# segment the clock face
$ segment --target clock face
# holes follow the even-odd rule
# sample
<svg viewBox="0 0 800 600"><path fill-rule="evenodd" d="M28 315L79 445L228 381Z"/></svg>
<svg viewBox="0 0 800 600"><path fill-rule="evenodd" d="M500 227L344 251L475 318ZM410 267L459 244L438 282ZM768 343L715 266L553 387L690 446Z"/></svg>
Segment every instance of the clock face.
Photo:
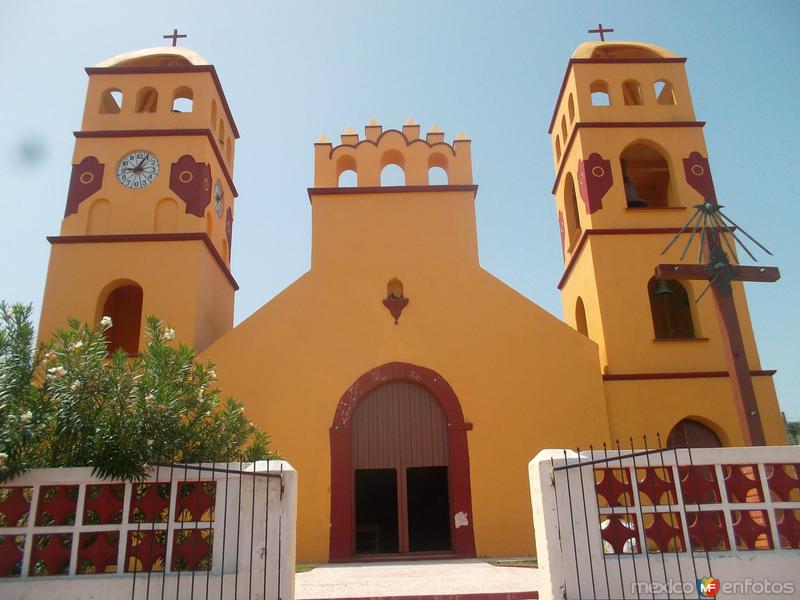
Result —
<svg viewBox="0 0 800 600"><path fill-rule="evenodd" d="M224 191L218 178L215 182L214 190L215 204L215 209L218 216L221 216L223 207L223 203Z"/></svg>
<svg viewBox="0 0 800 600"><path fill-rule="evenodd" d="M123 186L132 189L138 189L147 187L154 181L159 172L159 161L153 153L147 150L134 150L129 152L121 158L117 166L116 174L119 181Z"/></svg>

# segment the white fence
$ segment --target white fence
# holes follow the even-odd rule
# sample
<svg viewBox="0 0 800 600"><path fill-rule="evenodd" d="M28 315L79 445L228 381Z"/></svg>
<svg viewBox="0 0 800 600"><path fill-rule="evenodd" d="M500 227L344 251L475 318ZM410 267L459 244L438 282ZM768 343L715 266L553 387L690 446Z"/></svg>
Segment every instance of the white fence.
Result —
<svg viewBox="0 0 800 600"><path fill-rule="evenodd" d="M530 462L529 471L542 599L583 598L710 598L717 587L721 598L787 598L800 596L800 447L777 447L574 452L563 450L543 450Z"/></svg>
<svg viewBox="0 0 800 600"><path fill-rule="evenodd" d="M203 598L293 600L294 591L297 472L285 461L260 461L253 463L211 463L152 467L143 482L119 482L94 478L89 468L37 469L0 486L0 599L46 598L50 600L85 599Z"/></svg>

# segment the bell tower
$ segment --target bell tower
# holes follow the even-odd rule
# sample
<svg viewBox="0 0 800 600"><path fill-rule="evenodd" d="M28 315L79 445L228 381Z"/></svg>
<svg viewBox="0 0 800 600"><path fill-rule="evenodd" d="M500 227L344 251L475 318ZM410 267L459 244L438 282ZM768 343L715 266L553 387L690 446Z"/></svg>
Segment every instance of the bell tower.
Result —
<svg viewBox="0 0 800 600"><path fill-rule="evenodd" d="M554 187L565 268L559 284L566 321L598 344L613 439L661 433L663 443L677 443L689 436L706 436L707 445L713 445L713 436L724 445L740 445L743 439L729 385L724 343L712 300L695 302L705 287L706 281L657 280L653 268L661 262L677 263L691 230L687 230L665 256L660 254L691 216L693 207L714 193L701 121L696 121L683 59L658 46L636 42L588 42L578 47L569 62L550 126L556 173ZM768 443L785 443L771 372L761 369L742 284L736 282L733 293ZM696 262L698 249L696 242L690 251Z"/></svg>
<svg viewBox="0 0 800 600"><path fill-rule="evenodd" d="M214 67L187 48L165 47L127 53L86 69L89 80L81 129L74 133L76 139L65 211L59 235L48 237L51 250L39 332L44 338L72 317L95 323L103 316L110 316L114 324L110 331L112 346L134 354L143 346L143 318L152 314L173 325L179 338L201 350L232 328L235 281L230 270L234 200L238 194L233 182L234 144L239 135Z"/></svg>

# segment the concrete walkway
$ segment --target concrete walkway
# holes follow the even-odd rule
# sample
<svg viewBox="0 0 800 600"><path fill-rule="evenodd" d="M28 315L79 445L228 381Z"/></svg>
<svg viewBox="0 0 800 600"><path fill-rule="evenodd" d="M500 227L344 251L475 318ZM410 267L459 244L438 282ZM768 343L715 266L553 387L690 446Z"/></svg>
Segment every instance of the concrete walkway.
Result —
<svg viewBox="0 0 800 600"><path fill-rule="evenodd" d="M508 597L516 599L537 597L532 592L538 589L538 570L534 568L495 566L481 560L447 560L368 564L321 565L310 571L296 574L296 599L301 600L332 598L363 598L413 596L450 596L476 594L490 598Z"/></svg>

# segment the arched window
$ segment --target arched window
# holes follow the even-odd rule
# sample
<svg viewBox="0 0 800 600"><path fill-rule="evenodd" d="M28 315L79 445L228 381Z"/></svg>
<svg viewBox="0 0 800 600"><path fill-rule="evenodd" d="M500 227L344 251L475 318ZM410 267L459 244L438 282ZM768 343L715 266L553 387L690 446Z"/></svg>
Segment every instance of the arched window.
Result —
<svg viewBox="0 0 800 600"><path fill-rule="evenodd" d="M561 145L560 140L558 134L555 139L556 160L559 161L561 157Z"/></svg>
<svg viewBox="0 0 800 600"><path fill-rule="evenodd" d="M207 213L206 211L205 218L206 233L209 238L213 237L212 236L213 230L213 219L210 208Z"/></svg>
<svg viewBox="0 0 800 600"><path fill-rule="evenodd" d="M565 146L567 142L567 125L566 116L562 114L561 125L562 139L564 140Z"/></svg>
<svg viewBox="0 0 800 600"><path fill-rule="evenodd" d="M355 157L349 154L346 154L339 157L336 164L338 187L355 187L358 185L357 180L357 163Z"/></svg>
<svg viewBox="0 0 800 600"><path fill-rule="evenodd" d="M99 112L103 114L115 114L121 111L123 99L123 93L118 89L114 88L110 88L102 93L100 103Z"/></svg>
<svg viewBox="0 0 800 600"><path fill-rule="evenodd" d="M87 229L86 233L89 235L95 235L108 233L110 228L110 217L111 209L109 201L105 199L98 199L91 204L87 221Z"/></svg>
<svg viewBox="0 0 800 600"><path fill-rule="evenodd" d="M176 90L173 95L172 110L174 112L188 113L193 111L193 91L184 85Z"/></svg>
<svg viewBox="0 0 800 600"><path fill-rule="evenodd" d="M695 420L686 418L682 420L675 425L669 434L667 442L667 447L713 448L723 447L723 445L720 439L714 431L705 425Z"/></svg>
<svg viewBox="0 0 800 600"><path fill-rule="evenodd" d="M380 177L381 186L400 186L405 185L404 156L398 150L389 150L382 155L380 163L381 170Z"/></svg>
<svg viewBox="0 0 800 600"><path fill-rule="evenodd" d="M217 120L217 104L215 99L212 99L211 104L211 126L213 130L213 128Z"/></svg>
<svg viewBox="0 0 800 600"><path fill-rule="evenodd" d="M574 122L575 110L573 95L571 93L568 98L568 107L569 121L571 125Z"/></svg>
<svg viewBox="0 0 800 600"><path fill-rule="evenodd" d="M625 105L643 105L642 94L641 84L638 81L630 79L625 81L622 85L623 97Z"/></svg>
<svg viewBox="0 0 800 600"><path fill-rule="evenodd" d="M584 304L581 298L578 296L576 303L575 311L576 327L577 331L588 337L588 328Z"/></svg>
<svg viewBox="0 0 800 600"><path fill-rule="evenodd" d="M627 147L620 156L626 200L628 207L666 207L670 205L670 170L666 159L660 152L650 145L640 143L636 143Z"/></svg>
<svg viewBox="0 0 800 600"><path fill-rule="evenodd" d="M662 79L655 82L654 87L655 94L659 105L676 105L676 100L673 85L667 80Z"/></svg>
<svg viewBox="0 0 800 600"><path fill-rule="evenodd" d="M222 119L219 120L218 131L218 140L221 145L224 145L225 134L225 130L224 123Z"/></svg>
<svg viewBox="0 0 800 600"><path fill-rule="evenodd" d="M109 343L108 347L109 353L114 353L118 348L130 355L138 354L141 323L143 295L142 289L137 283L125 283L111 290L104 303L101 316L111 317L112 325L105 333L106 338Z"/></svg>
<svg viewBox="0 0 800 600"><path fill-rule="evenodd" d="M593 106L611 106L608 84L605 81L597 80L592 82L590 86L591 102Z"/></svg>
<svg viewBox="0 0 800 600"><path fill-rule="evenodd" d="M444 154L436 152L428 157L428 181L429 185L447 185L449 182L448 167L448 159Z"/></svg>
<svg viewBox="0 0 800 600"><path fill-rule="evenodd" d="M655 336L656 339L686 339L695 337L690 301L687 291L679 281L673 280L659 280L654 277L648 281L648 292Z"/></svg>
<svg viewBox="0 0 800 600"><path fill-rule="evenodd" d="M142 89L138 92L135 107L135 113L155 113L157 109L158 97L158 93L153 87L147 87Z"/></svg>
<svg viewBox="0 0 800 600"><path fill-rule="evenodd" d="M578 203L574 181L572 174L568 173L565 179L564 194L564 202L567 239L567 249L571 250L580 238L582 232L580 223Z"/></svg>
<svg viewBox="0 0 800 600"><path fill-rule="evenodd" d="M177 224L177 204L175 200L171 198L164 198L157 203L154 222L154 231L159 233L164 232L175 232Z"/></svg>

